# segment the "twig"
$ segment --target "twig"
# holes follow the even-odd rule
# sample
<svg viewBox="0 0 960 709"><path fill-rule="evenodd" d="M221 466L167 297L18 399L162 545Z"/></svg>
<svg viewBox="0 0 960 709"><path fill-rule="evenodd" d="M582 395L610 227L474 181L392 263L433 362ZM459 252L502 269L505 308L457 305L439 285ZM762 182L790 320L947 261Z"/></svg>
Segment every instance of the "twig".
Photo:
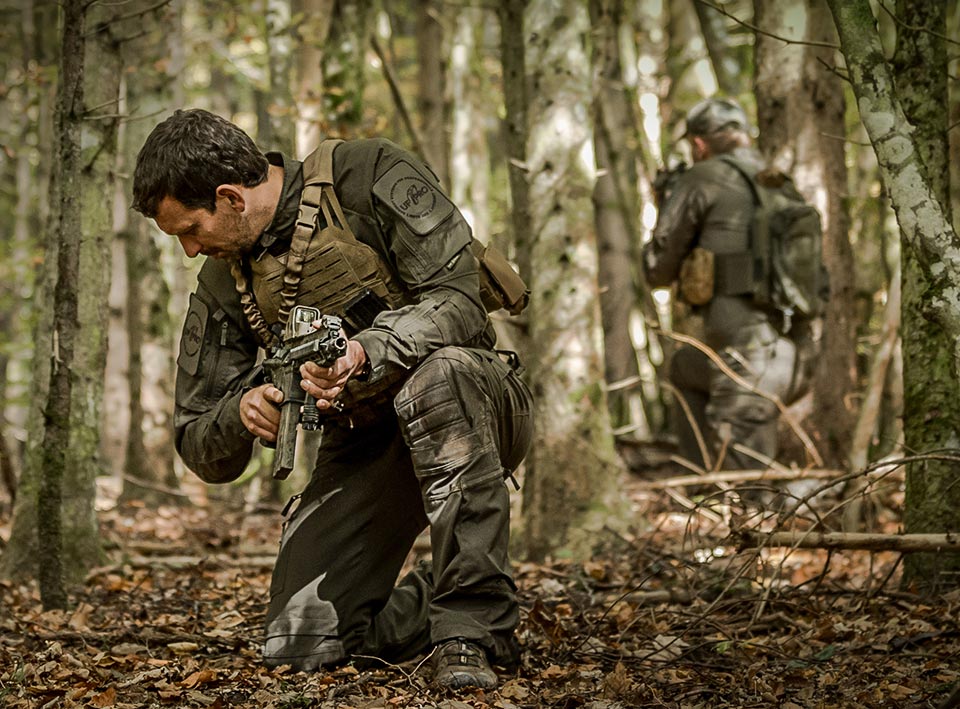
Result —
<svg viewBox="0 0 960 709"><path fill-rule="evenodd" d="M162 0L149 7L131 13L110 18L107 22L100 23L93 29L84 34L84 38L91 36L105 30L109 25L113 23L144 16L155 10L159 9L166 5L170 4L171 0Z"/></svg>
<svg viewBox="0 0 960 709"><path fill-rule="evenodd" d="M203 556L176 555L160 556L146 556L134 555L124 559L116 568L127 566L135 568L150 568L163 567L173 569L193 568L201 565L205 568L245 568L268 569L273 567L276 561L276 556L254 556L230 557L225 555Z"/></svg>
<svg viewBox="0 0 960 709"><path fill-rule="evenodd" d="M392 663L377 656L364 655L358 654L351 655L352 658L357 658L381 663L386 667L390 668L399 672L403 675L407 683L412 687L415 692L414 696L418 696L422 692L423 688L417 686L414 680L417 674L426 663L430 661L436 651L436 645L422 660L420 660L412 671L408 672L400 665Z"/></svg>
<svg viewBox="0 0 960 709"><path fill-rule="evenodd" d="M893 19L895 23L906 29L917 32L923 32L951 44L960 45L960 42L948 36L920 26L910 25L902 20L892 11L888 8L882 0L877 0L877 4Z"/></svg>
<svg viewBox="0 0 960 709"><path fill-rule="evenodd" d="M790 469L780 470L756 469L754 470L731 470L695 475L678 476L652 481L641 481L638 486L647 489L657 489L719 483L731 483L748 481L810 479L832 479L844 474L843 470L827 469L816 470L806 469Z"/></svg>
<svg viewBox="0 0 960 709"><path fill-rule="evenodd" d="M661 386L671 392L683 411L685 417L694 435L706 468L712 468L711 458L707 447L695 417L685 398L677 388L667 381L662 381Z"/></svg>
<svg viewBox="0 0 960 709"><path fill-rule="evenodd" d="M764 30L754 25L740 19L723 8L705 0L694 0L705 5L731 19L738 24L756 33L782 41L788 44L793 44L825 48L837 50L842 49L839 45L826 42L820 42L805 40L797 40L784 37Z"/></svg>
<svg viewBox="0 0 960 709"><path fill-rule="evenodd" d="M738 547L741 551L746 549L772 547L786 547L810 549L883 551L908 552L960 552L960 534L955 533L935 534L895 534L831 532L825 533L809 531L799 532L794 531L765 533L748 530L743 530L737 533L741 540Z"/></svg>
<svg viewBox="0 0 960 709"><path fill-rule="evenodd" d="M758 462L763 464L774 471L782 473L792 472L791 469L775 460L743 444L735 442L732 446L734 450L753 459Z"/></svg>
<svg viewBox="0 0 960 709"><path fill-rule="evenodd" d="M702 352L717 365L718 369L743 388L764 398L775 404L786 422L810 454L817 466L823 466L823 459L813 442L806 433L793 418L780 398L753 385L730 368L712 348L693 337L666 330L655 323L648 323L648 327L654 331L662 334L669 338L696 348Z"/></svg>
<svg viewBox="0 0 960 709"><path fill-rule="evenodd" d="M173 497L192 499L193 495L161 484L152 482L129 474L123 474L122 479L145 489L169 495ZM235 500L229 497L207 493L205 496L207 500L229 503L235 503ZM278 505L270 505L261 501L256 508L260 511L280 512L282 507ZM242 505L231 504L232 508L241 509Z"/></svg>
<svg viewBox="0 0 960 709"><path fill-rule="evenodd" d="M873 435L879 416L888 368L894 352L899 333L901 301L901 267L899 263L891 277L887 302L885 307L880 346L876 349L869 371L867 389L853 433L850 449L850 461L852 469L858 469L866 465L870 441ZM846 508L843 517L843 531L853 532L858 528L863 512L861 497ZM847 497L855 497L864 490L859 481L854 481Z"/></svg>
<svg viewBox="0 0 960 709"><path fill-rule="evenodd" d="M701 505L699 505L677 491L667 487L664 492L686 509L693 511L697 511L712 521L718 523L722 521L721 517Z"/></svg>
<svg viewBox="0 0 960 709"><path fill-rule="evenodd" d="M422 159L425 155L422 142L407 109L391 66L375 34L371 34L370 40L371 46L381 62L382 71L401 118L410 135L414 150Z"/></svg>

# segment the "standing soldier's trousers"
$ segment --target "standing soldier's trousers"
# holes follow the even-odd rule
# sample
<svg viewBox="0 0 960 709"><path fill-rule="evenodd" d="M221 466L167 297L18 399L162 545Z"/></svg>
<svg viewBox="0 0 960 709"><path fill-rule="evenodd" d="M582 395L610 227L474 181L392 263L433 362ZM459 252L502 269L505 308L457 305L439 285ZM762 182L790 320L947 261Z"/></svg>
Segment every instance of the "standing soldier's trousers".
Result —
<svg viewBox="0 0 960 709"><path fill-rule="evenodd" d="M715 456L723 449L722 469L750 469L764 466L757 457L734 449L733 444L737 443L765 457L775 458L777 450L779 408L768 396L772 394L787 402L795 383L796 347L792 341L779 335L771 325L763 324L742 328L731 345L718 352L720 359L755 389L764 392L767 396L743 387L722 370L703 351L686 346L678 350L671 361L670 378L686 405L690 416L679 406L675 406L674 419L681 455L700 466L709 468L716 463ZM705 463L700 446L701 441L707 449L710 465ZM696 437L695 430L700 432L700 440Z"/></svg>

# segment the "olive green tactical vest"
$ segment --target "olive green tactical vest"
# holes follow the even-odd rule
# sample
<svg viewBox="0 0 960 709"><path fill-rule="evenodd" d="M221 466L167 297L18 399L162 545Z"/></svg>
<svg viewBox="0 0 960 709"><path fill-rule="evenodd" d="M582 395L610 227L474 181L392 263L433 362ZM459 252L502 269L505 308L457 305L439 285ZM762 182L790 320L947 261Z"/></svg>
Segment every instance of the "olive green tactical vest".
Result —
<svg viewBox="0 0 960 709"><path fill-rule="evenodd" d="M268 346L277 343L274 324L285 324L295 304L312 306L324 313L342 316L342 307L368 288L393 308L399 307L409 300L380 255L373 249L357 240L344 215L333 185L333 151L342 140L326 140L303 161L304 185L295 227L289 250L277 257L267 252L257 259L244 258L242 263L235 263L232 269L245 313L255 333ZM252 289L247 278L248 272L252 277Z"/></svg>

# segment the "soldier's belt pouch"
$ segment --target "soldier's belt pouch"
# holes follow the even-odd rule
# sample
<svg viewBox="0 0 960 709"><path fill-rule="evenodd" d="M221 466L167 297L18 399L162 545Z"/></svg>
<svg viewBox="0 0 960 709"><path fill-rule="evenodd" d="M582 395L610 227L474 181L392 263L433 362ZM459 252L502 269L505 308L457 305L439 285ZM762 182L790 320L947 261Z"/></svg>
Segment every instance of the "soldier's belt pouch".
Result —
<svg viewBox="0 0 960 709"><path fill-rule="evenodd" d="M682 263L679 276L679 288L680 294L684 301L692 305L703 305L709 302L714 294L714 253L708 250L700 247L695 247Z"/></svg>
<svg viewBox="0 0 960 709"><path fill-rule="evenodd" d="M502 254L494 246L485 246L475 238L471 244L471 248L480 265L480 291L484 306L490 312L503 308L513 315L519 314L527 305L530 293L524 281Z"/></svg>

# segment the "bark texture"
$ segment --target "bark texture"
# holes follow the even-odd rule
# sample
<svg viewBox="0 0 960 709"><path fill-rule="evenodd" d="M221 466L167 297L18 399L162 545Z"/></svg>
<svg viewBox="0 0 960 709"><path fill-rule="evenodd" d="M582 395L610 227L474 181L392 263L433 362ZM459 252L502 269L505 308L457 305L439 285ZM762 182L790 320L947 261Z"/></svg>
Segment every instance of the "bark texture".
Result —
<svg viewBox="0 0 960 709"><path fill-rule="evenodd" d="M951 358L955 339L937 323L927 321L924 316L928 288L932 285L914 254L905 249L902 254L904 274L901 317L903 344L904 417L904 440L908 450L929 451L958 444L957 423L960 418L960 382L955 378ZM908 119L914 128L914 140L929 188L949 219L949 171L947 129L947 56L945 42L935 35L944 33L946 26L946 4L932 0L906 2L900 0L895 9L903 24L897 28L897 46L892 60L898 97ZM909 532L932 532L960 529L960 492L956 488L957 464L939 460L929 460L907 467L904 523ZM905 582L935 587L947 579L941 572L960 570L960 559L932 554L921 554L905 559ZM955 586L960 583L955 579L946 583Z"/></svg>
<svg viewBox="0 0 960 709"><path fill-rule="evenodd" d="M421 119L420 134L423 138L424 157L444 187L450 189L449 165L449 136L447 132L446 65L444 54L444 26L442 22L443 3L432 0L416 0L416 28L418 63L418 112Z"/></svg>
<svg viewBox="0 0 960 709"><path fill-rule="evenodd" d="M50 606L58 605L63 579L72 582L82 578L88 569L99 561L100 549L94 503L96 478L102 471L100 436L106 344L112 205L103 195L112 195L116 169L118 85L121 74L112 8L94 7L84 16L84 3L64 4L56 128L59 159L51 188L51 202L56 208L51 224L42 296L51 305L52 316L39 318L35 347L38 354L33 387L36 406L30 420L31 439L41 444L29 448L25 478L36 477L37 483L28 482L36 505L17 505L10 558L3 559L6 573L29 575L39 562L40 585L50 588ZM35 544L30 531L34 521L40 531Z"/></svg>
<svg viewBox="0 0 960 709"><path fill-rule="evenodd" d="M619 469L616 464L602 379L602 345L597 290L597 243L590 200L595 180L591 110L592 97L588 41L589 21L585 6L574 0L536 0L528 4L524 15L528 69L531 79L527 164L530 182L532 291L534 295L529 310L531 348L530 375L536 403L536 431L527 469L524 502L526 552L535 559L564 548L576 556L588 555L598 521L590 517L612 501Z"/></svg>
<svg viewBox="0 0 960 709"><path fill-rule="evenodd" d="M620 30L626 12L622 0L592 0L589 4L594 41L593 53L594 79L594 144L598 174L593 197L599 256L598 266L599 290L604 340L605 373L612 423L615 429L627 429L638 438L649 439L650 430L640 394L637 354L631 336L631 316L638 301L636 290L639 236L637 230L640 224L637 176L637 120L632 93L625 90L619 47Z"/></svg>
<svg viewBox="0 0 960 709"><path fill-rule="evenodd" d="M698 0L692 0L691 4L695 11L720 92L732 97L738 96L743 88L743 72L740 67L722 14L707 4Z"/></svg>
<svg viewBox="0 0 960 709"><path fill-rule="evenodd" d="M922 122L936 119L911 102L937 101L935 84L926 84L927 99L907 85L912 79L905 77L895 86L893 73L884 55L868 0L828 0L839 34L862 120L876 152L881 172L900 226L904 275L903 293L905 318L909 307L929 333L939 330L936 350L924 353L924 364L917 362L911 352L918 336L916 330L903 334L905 393L904 419L906 446L920 453L937 448L960 446L956 428L958 398L956 388L960 350L960 242L938 193L938 169L923 162L935 156L924 141L934 139ZM907 467L906 531L951 531L960 527L960 486L955 485L957 468L928 459ZM923 586L956 585L959 575L942 573L956 570L960 562L955 555L918 555L909 559L906 568L907 580ZM938 64L933 34L918 29L922 37L903 36L912 29L900 24L898 53L924 52L921 72L912 81L935 81L927 75L942 75L946 64ZM942 21L943 4L935 1L912 3L912 27L933 26ZM920 376L924 386L906 384ZM912 126L907 114L915 116L919 128ZM909 48L904 42L917 43Z"/></svg>
<svg viewBox="0 0 960 709"><path fill-rule="evenodd" d="M115 7L92 6L87 12L86 67L84 71L84 109L81 126L81 238L79 268L79 329L77 333L70 433L70 465L63 507L67 580L83 578L88 569L100 561L98 526L95 509L96 478L106 471L100 448L107 344L109 280L112 244L114 239L112 200L103 197L114 194L116 176L119 117L116 110L121 76L120 39L124 34L115 19Z"/></svg>
<svg viewBox="0 0 960 709"><path fill-rule="evenodd" d="M490 188L490 153L487 140L486 127L497 119L491 109L490 90L479 49L482 45L488 12L480 8L465 8L458 13L454 23L455 30L450 55L449 70L451 139L449 187L452 200L463 213L473 231L475 238L486 244L491 239L489 194Z"/></svg>
<svg viewBox="0 0 960 709"><path fill-rule="evenodd" d="M497 7L501 37L500 45L505 111L503 130L511 199L510 224L516 251L516 260L521 275L529 284L531 275L530 216L528 170L526 162L527 150L527 132L528 92L526 68L524 13L527 0L501 0Z"/></svg>
<svg viewBox="0 0 960 709"><path fill-rule="evenodd" d="M78 295L82 233L81 224L81 184L80 123L84 106L83 72L84 68L84 13L82 0L66 0L63 5L63 30L61 42L61 65L55 121L59 156L56 180L58 194L55 238L57 242L57 276L53 307L54 348L50 353L50 383L44 406L46 424L43 428L40 479L37 501L38 577L42 603L45 609L65 608L67 599L63 576L63 534L61 514L65 473L69 458L75 343L78 326Z"/></svg>
<svg viewBox="0 0 960 709"><path fill-rule="evenodd" d="M294 32L297 38L294 63L295 70L294 95L297 113L296 126L296 155L301 159L311 152L322 140L324 127L323 106L324 81L322 72L323 48L330 31L330 20L335 0L295 0L294 12L299 21Z"/></svg>
<svg viewBox="0 0 960 709"><path fill-rule="evenodd" d="M856 385L856 345L854 313L854 260L849 238L850 219L847 209L847 173L843 157L845 126L844 88L841 80L825 68L836 63L836 51L822 44L837 44L836 33L825 0L793 0L786 2L755 0L755 22L767 35L759 33L756 42L756 90L760 149L771 164L793 176L803 196L819 209L823 219L825 263L830 276L831 292L823 327L822 353L814 384L816 421L829 422L829 431L820 431L822 453L830 465L840 465L848 457L854 418L847 403ZM791 39L797 44L788 44L769 35Z"/></svg>

